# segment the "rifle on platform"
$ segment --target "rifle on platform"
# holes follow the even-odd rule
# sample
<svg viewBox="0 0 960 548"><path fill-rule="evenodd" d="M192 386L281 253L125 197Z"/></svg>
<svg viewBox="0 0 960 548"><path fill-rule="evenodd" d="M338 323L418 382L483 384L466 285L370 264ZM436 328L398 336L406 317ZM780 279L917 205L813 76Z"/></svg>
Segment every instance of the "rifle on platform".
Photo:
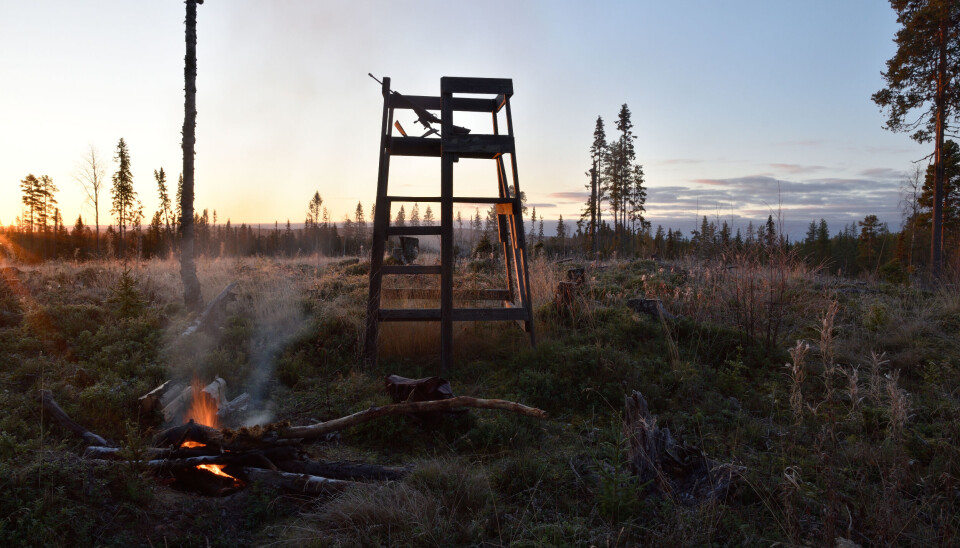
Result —
<svg viewBox="0 0 960 548"><path fill-rule="evenodd" d="M390 90L395 101L413 110L418 117L417 121L427 130L421 137L427 137L434 134L439 136L439 130L433 127L432 124L442 124L442 120L414 101L396 91ZM470 129L453 125L453 134L465 135L470 133ZM367 74L382 86L383 82L372 75L372 72ZM405 133L398 123L398 130L406 137Z"/></svg>

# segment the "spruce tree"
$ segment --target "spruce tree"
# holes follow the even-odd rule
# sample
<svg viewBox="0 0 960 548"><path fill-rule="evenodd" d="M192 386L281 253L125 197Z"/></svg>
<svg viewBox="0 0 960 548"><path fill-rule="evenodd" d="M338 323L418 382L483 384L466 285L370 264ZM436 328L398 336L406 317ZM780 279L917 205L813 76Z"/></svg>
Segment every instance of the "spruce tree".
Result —
<svg viewBox="0 0 960 548"><path fill-rule="evenodd" d="M112 177L112 203L111 211L116 217L118 228L118 252L119 258L124 259L126 255L124 251L126 226L133 221L136 202L136 193L133 188L133 179L129 151L123 138L121 138L117 146L115 160L118 164L118 169Z"/></svg>

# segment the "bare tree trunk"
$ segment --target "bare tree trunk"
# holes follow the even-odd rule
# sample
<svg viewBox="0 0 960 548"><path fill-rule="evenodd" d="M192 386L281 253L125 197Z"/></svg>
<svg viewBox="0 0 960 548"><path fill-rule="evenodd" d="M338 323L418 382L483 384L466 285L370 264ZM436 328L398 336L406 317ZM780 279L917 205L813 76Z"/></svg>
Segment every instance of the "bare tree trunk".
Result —
<svg viewBox="0 0 960 548"><path fill-rule="evenodd" d="M186 0L186 23L185 89L185 115L182 133L183 143L183 186L181 198L182 223L181 262L181 277L184 288L184 303L190 310L199 310L203 303L194 260L194 170L196 111L196 43L197 39L196 28L196 6L204 0Z"/></svg>
<svg viewBox="0 0 960 548"><path fill-rule="evenodd" d="M931 272L934 278L939 278L942 270L943 235L943 186L945 171L943 161L944 123L946 103L947 67L947 39L946 16L942 17L938 34L939 46L939 55L937 67L936 114L935 131L935 166L934 189L931 231Z"/></svg>

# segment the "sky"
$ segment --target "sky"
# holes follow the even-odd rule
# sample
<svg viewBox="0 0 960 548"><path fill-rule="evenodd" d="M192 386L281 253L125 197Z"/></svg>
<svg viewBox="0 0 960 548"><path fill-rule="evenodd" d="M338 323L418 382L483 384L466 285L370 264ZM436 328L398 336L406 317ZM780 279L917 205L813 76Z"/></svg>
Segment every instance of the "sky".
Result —
<svg viewBox="0 0 960 548"><path fill-rule="evenodd" d="M739 226L781 212L791 232L800 234L811 219L827 218L832 232L871 213L899 228L900 187L933 148L884 130L885 115L869 98L883 86L881 73L895 49L896 16L887 3L874 0L613 2L567 1L324 1L208 0L198 8L196 209L216 210L220 223L302 223L310 197L318 190L334 221L353 213L359 200L367 212L375 197L382 97L367 73L391 77L394 90L417 95L438 95L441 76L505 77L514 79L513 110L520 186L540 216L577 220L585 202L590 143L597 116L603 117L610 137L621 103L632 111L638 162L643 165L648 188L647 217L652 223L690 231L703 215ZM0 224L11 224L21 212L20 180L30 174L52 176L65 222L93 218L76 177L83 155L94 145L113 174L116 144L122 136L130 149L135 188L149 218L159 205L153 171L162 167L174 183L182 165L184 3L176 1L0 0ZM394 158L389 189L396 194L439 194L439 159ZM460 163L455 174L456 195L495 195L497 185L493 166ZM109 215L109 198L101 200L101 224ZM414 116L405 112L397 118L410 129Z"/></svg>

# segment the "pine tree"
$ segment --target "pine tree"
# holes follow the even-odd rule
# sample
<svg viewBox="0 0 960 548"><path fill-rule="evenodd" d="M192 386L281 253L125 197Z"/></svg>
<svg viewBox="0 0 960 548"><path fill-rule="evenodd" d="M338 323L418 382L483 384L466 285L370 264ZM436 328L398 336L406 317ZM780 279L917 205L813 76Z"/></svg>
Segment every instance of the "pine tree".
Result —
<svg viewBox="0 0 960 548"><path fill-rule="evenodd" d="M942 221L941 248L945 250L953 249L954 245L947 245L950 241L960 235L960 147L954 140L948 140L944 142L943 165L943 179L941 197ZM934 202L936 171L932 164L927 170L925 179L919 196L917 200L919 207L927 210L916 219L923 227L931 223L931 213Z"/></svg>
<svg viewBox="0 0 960 548"><path fill-rule="evenodd" d="M118 171L113 175L112 198L111 212L116 216L119 240L118 245L118 254L121 259L125 258L124 250L126 226L133 221L136 199L136 193L133 188L133 178L129 152L125 141L121 137L117 146L115 160L118 164Z"/></svg>
<svg viewBox="0 0 960 548"><path fill-rule="evenodd" d="M402 204L395 218L394 225L397 226L405 226L406 221L406 217L405 210Z"/></svg>
<svg viewBox="0 0 960 548"><path fill-rule="evenodd" d="M28 174L25 179L20 181L22 196L22 201L25 208L25 213L24 224L28 232L34 232L34 222L40 199L39 190L40 183L37 177L32 174Z"/></svg>
<svg viewBox="0 0 960 548"><path fill-rule="evenodd" d="M931 234L931 269L934 276L939 276L942 268L942 204L944 186L944 137L960 119L960 3L955 0L891 0L891 5L897 14L897 21L901 26L894 40L898 47L894 56L888 60L883 75L887 87L872 95L873 101L888 111L887 129L894 132L913 132L911 138L921 143L934 140L934 174ZM918 116L914 113L919 110L923 112Z"/></svg>

